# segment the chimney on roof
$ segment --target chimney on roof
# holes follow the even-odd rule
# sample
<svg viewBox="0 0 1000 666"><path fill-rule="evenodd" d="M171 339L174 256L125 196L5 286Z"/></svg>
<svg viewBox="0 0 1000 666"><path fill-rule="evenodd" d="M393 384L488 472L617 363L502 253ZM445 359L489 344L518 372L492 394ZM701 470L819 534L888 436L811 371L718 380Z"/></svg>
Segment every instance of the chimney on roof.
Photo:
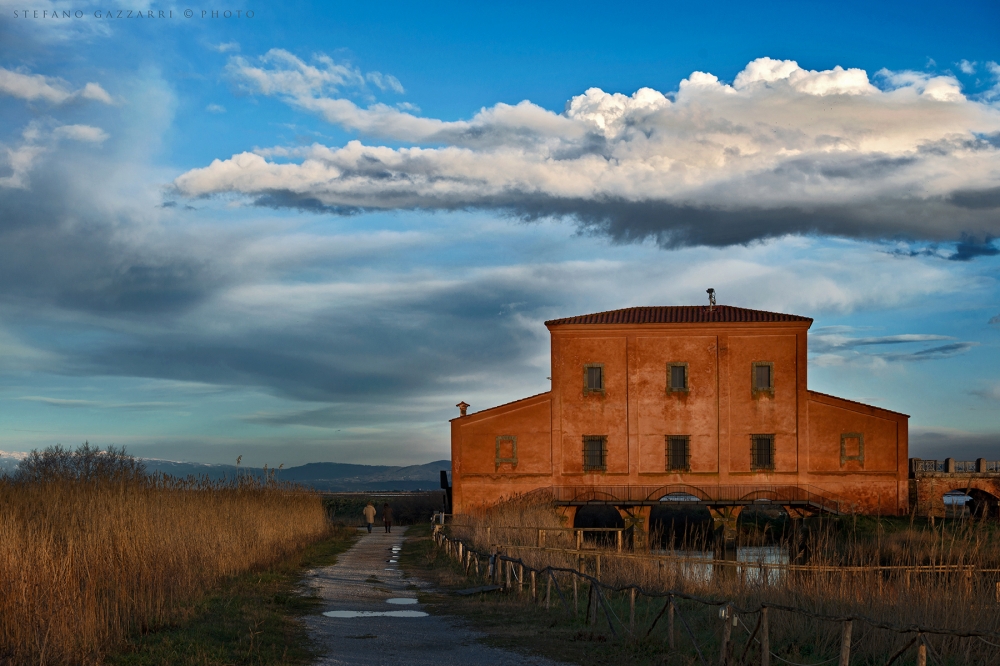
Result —
<svg viewBox="0 0 1000 666"><path fill-rule="evenodd" d="M707 289L707 293L709 296L709 311L713 311L716 304L716 299L715 292L714 288Z"/></svg>
<svg viewBox="0 0 1000 666"><path fill-rule="evenodd" d="M463 401L456 405L460 410L460 417L464 417L467 416L467 409L471 406Z"/></svg>

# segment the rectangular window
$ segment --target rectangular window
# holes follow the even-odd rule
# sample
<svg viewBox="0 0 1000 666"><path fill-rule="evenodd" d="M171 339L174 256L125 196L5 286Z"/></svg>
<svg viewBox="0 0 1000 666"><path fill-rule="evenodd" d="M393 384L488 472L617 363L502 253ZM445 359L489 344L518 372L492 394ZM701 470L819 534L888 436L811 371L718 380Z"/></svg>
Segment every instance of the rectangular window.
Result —
<svg viewBox="0 0 1000 666"><path fill-rule="evenodd" d="M841 466L844 466L847 461L858 461L864 468L864 438L863 433L842 433L841 438Z"/></svg>
<svg viewBox="0 0 1000 666"><path fill-rule="evenodd" d="M496 446L495 465L498 470L502 464L509 464L516 468L517 464L517 436L509 435L496 436Z"/></svg>
<svg viewBox="0 0 1000 666"><path fill-rule="evenodd" d="M773 362L763 361L757 361L752 364L752 375L751 380L752 392L755 396L760 393L768 393L773 395L774 389L774 366Z"/></svg>
<svg viewBox="0 0 1000 666"><path fill-rule="evenodd" d="M601 435L583 435L583 453L584 471L606 471L607 436Z"/></svg>
<svg viewBox="0 0 1000 666"><path fill-rule="evenodd" d="M683 392L688 390L688 363L669 363L667 366L667 384L668 392Z"/></svg>
<svg viewBox="0 0 1000 666"><path fill-rule="evenodd" d="M666 443L666 471L690 471L690 462L689 443L690 437L686 435L668 435L665 437Z"/></svg>
<svg viewBox="0 0 1000 666"><path fill-rule="evenodd" d="M774 470L774 444L775 436L772 434L755 434L751 436L751 471L768 470Z"/></svg>
<svg viewBox="0 0 1000 666"><path fill-rule="evenodd" d="M604 364L586 364L584 367L584 394L597 393L604 394L604 378L603 376Z"/></svg>

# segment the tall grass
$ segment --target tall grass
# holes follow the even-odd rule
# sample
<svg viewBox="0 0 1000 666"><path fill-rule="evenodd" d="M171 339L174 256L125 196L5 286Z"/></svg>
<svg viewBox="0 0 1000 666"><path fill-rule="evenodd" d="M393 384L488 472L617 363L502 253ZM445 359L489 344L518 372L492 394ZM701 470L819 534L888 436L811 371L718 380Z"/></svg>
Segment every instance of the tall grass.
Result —
<svg viewBox="0 0 1000 666"><path fill-rule="evenodd" d="M744 608L756 608L760 603L785 605L827 615L862 615L889 624L1000 632L1000 547L994 522L970 519L939 522L933 526L921 521L859 517L813 520L805 533L774 529L774 524L744 525L739 538L743 545L769 544L800 557L799 562L825 570L773 571L769 574L753 566L707 566L696 562L660 561L644 549L620 555L613 549L590 544L601 557L600 582L613 586L638 585L657 592L671 590L731 601ZM513 500L471 516L452 528L456 536L485 551L498 544L510 557L519 557L532 567L558 566L575 569L582 565L576 554L535 550L536 532L523 527L556 527L561 523L558 510L550 505ZM771 611L772 649L786 657L834 657L839 649L840 623L822 621L799 614ZM910 638L863 623L854 629L856 663L882 663ZM930 637L933 647L951 663L1000 664L1000 649L976 638ZM722 555L712 551L712 538L704 529L685 529L685 533L664 535L667 542L676 545L675 556L701 551L706 558ZM720 626L712 608L689 604L687 608L709 627ZM568 549L575 547L569 534L546 537L547 546ZM970 571L914 571L913 567L944 564L966 566ZM594 557L582 558L586 572L594 575Z"/></svg>
<svg viewBox="0 0 1000 666"><path fill-rule="evenodd" d="M145 476L140 464L120 450L101 452L85 445L75 452L55 449L27 458L16 476L0 478L0 662L44 664L96 663L133 631L145 631L180 619L206 590L230 576L271 564L325 535L329 527L319 496L248 477L227 483Z"/></svg>

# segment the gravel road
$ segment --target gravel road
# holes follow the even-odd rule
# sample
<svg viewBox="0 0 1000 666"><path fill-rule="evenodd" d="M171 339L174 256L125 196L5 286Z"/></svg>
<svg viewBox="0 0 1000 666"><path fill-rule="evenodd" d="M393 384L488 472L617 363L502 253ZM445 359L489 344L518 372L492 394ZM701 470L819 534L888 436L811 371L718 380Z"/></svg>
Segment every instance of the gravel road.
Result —
<svg viewBox="0 0 1000 666"><path fill-rule="evenodd" d="M469 628L457 617L428 615L411 617L426 611L416 600L416 591L411 585L427 587L426 583L413 579L404 579L393 554L393 548L401 548L405 535L404 528L387 535L378 525L371 535L364 531L354 546L339 557L336 564L307 572L305 582L323 601L323 611L340 617L320 614L306 617L309 634L322 649L324 656L316 663L323 666L343 665L376 666L477 666L560 666L557 662L490 647L476 641L481 635ZM349 618L350 611L375 614ZM387 616L380 613L401 613L412 616Z"/></svg>

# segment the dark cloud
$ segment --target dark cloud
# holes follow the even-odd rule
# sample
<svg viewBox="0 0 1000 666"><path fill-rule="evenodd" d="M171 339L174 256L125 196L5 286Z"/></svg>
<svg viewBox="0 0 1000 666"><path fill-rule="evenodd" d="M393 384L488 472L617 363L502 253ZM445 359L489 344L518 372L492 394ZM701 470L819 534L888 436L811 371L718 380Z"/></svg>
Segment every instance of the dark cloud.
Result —
<svg viewBox="0 0 1000 666"><path fill-rule="evenodd" d="M952 193L948 198L949 202L959 207L978 210L991 210L1000 208L1000 187L976 190L958 190Z"/></svg>
<svg viewBox="0 0 1000 666"><path fill-rule="evenodd" d="M995 256L1000 254L1000 249L993 244L994 239L988 235L984 240L980 241L975 237L963 234L962 241L956 244L956 250L954 254L948 257L949 260L958 261L968 261L981 256Z"/></svg>
<svg viewBox="0 0 1000 666"><path fill-rule="evenodd" d="M957 342L945 345L942 345L904 354L884 354L878 355L887 360L898 361L920 361L935 360L955 356L966 352L980 343L973 342Z"/></svg>
<svg viewBox="0 0 1000 666"><path fill-rule="evenodd" d="M388 405L413 398L480 387L482 374L464 381L452 379L474 373L494 373L511 381L520 374L539 374L526 360L537 352L538 334L527 330L509 313L514 302L518 313L547 312L553 305L551 297L534 292L528 280L495 278L442 286L432 286L401 304L386 303L378 298L327 309L296 326L236 326L236 330L220 334L213 331L217 322L226 321L226 330L235 322L231 313L213 312L198 316L181 330L137 323L116 333L114 343L72 353L62 371L83 376L95 374L157 378L255 387L299 401L360 403L387 401ZM290 422L320 422L332 413L328 410L312 414L309 410L289 416ZM283 316L263 308L257 316L266 318Z"/></svg>
<svg viewBox="0 0 1000 666"><path fill-rule="evenodd" d="M977 433L949 430L912 429L909 436L909 456L930 459L942 459L950 457L959 460L975 460L982 457L991 460L1000 460L1000 432Z"/></svg>
<svg viewBox="0 0 1000 666"><path fill-rule="evenodd" d="M0 281L5 286L0 300L9 302L38 301L70 310L111 313L135 312L161 316L191 307L217 286L219 275L211 275L210 265L195 252L174 251L141 241L143 222L126 211L110 209L88 187L88 179L73 170L85 166L77 163L70 166L54 156L37 164L28 189L0 188Z"/></svg>
<svg viewBox="0 0 1000 666"><path fill-rule="evenodd" d="M810 334L810 354L823 354L841 357L846 360L855 360L863 358L883 360L893 362L919 362L947 358L961 354L978 345L978 342L952 342L928 347L910 352L884 352L858 351L858 349L882 346L893 346L943 341L954 339L949 336L929 334L907 334L867 337L851 337L847 335L852 329L841 330L825 329L820 328Z"/></svg>

